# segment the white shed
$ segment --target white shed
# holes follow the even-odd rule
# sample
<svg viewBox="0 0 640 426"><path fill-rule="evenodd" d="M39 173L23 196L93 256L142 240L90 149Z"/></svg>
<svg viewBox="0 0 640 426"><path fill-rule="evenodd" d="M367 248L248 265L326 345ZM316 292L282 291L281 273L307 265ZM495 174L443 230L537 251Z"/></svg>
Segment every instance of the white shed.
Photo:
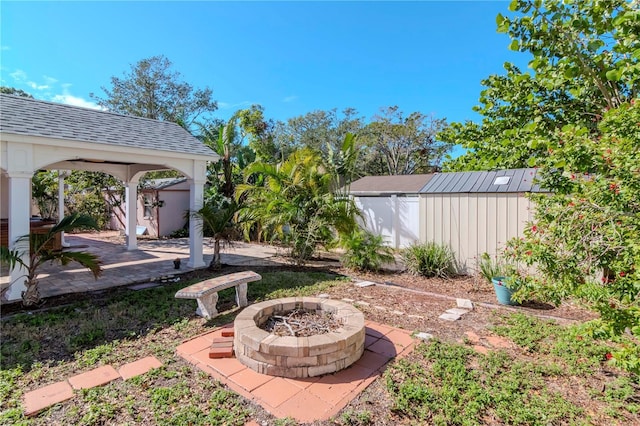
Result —
<svg viewBox="0 0 640 426"><path fill-rule="evenodd" d="M396 248L404 248L418 241L420 237L420 217L419 192L429 181L434 174L418 174L414 175L376 176L366 176L352 183L348 192L353 196L356 204L363 214L366 229L377 235L382 235L389 246Z"/></svg>
<svg viewBox="0 0 640 426"><path fill-rule="evenodd" d="M431 241L449 245L453 250L461 267L465 270L475 267L477 259L482 253L497 254L509 239L522 236L526 222L533 218L532 202L524 195L529 192L546 192L535 184L536 169L512 169L512 170L442 173L437 174L420 190L420 240L424 242Z"/></svg>

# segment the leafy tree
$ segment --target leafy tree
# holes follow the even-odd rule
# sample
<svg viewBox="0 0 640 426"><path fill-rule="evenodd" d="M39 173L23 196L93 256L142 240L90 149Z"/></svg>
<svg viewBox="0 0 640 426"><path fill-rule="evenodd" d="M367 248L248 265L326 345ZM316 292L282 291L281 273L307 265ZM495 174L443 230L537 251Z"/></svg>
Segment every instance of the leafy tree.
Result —
<svg viewBox="0 0 640 426"><path fill-rule="evenodd" d="M440 137L469 149L468 154L446 165L452 169L475 169L534 166L541 167L542 185L551 191L551 195L531 195L535 202L534 221L528 225L524 238L510 241L505 255L527 265L534 266L537 273L522 276L523 287L518 296L547 298L557 303L565 298L576 297L592 305L601 317L592 323L594 334L603 337L612 337L629 330L636 338L640 336L640 312L638 299L640 280L636 266L640 260L640 199L639 108L635 104L638 93L640 70L638 42L640 31L640 13L632 2L621 0L608 1L554 2L514 0L509 8L518 14L513 17L497 16L498 31L509 33L512 49L531 53L530 73L524 73L507 63L507 76L493 76L483 82L486 87L481 96L481 106L476 108L484 117L481 124L455 124ZM631 371L640 372L640 349L639 345L633 348L625 348L614 355L616 361Z"/></svg>
<svg viewBox="0 0 640 426"><path fill-rule="evenodd" d="M32 178L32 197L36 203L41 217L44 219L52 219L56 214L58 206L58 173L53 171L37 171ZM65 214L61 211L61 215Z"/></svg>
<svg viewBox="0 0 640 426"><path fill-rule="evenodd" d="M325 111L321 110L313 111L303 115L289 119L286 124L277 135L279 145L306 148L321 152L325 157L329 149L339 150L347 133L357 134L363 127L363 119L357 116L357 111L352 108L345 108L340 116L336 109Z"/></svg>
<svg viewBox="0 0 640 426"><path fill-rule="evenodd" d="M264 108L259 105L253 105L249 108L236 112L235 117L237 117L238 123L242 137L248 139L248 146L253 152L257 160L263 162L277 163L279 161L283 161L292 151L292 147L288 144L283 145L281 140L276 140L277 129L282 127L282 123L277 123L272 120L267 120L264 116Z"/></svg>
<svg viewBox="0 0 640 426"><path fill-rule="evenodd" d="M98 257L94 253L63 250L54 250L51 244L60 232L70 232L80 229L97 229L97 224L87 215L73 214L63 218L45 234L31 234L19 238L18 242L30 239L30 251L28 265L23 261L24 253L17 249L11 250L5 246L0 247L0 260L7 263L10 269L20 266L26 270L25 279L26 290L22 294L23 305L27 307L38 305L41 300L39 291L38 270L46 262L59 263L63 266L75 261L91 271L95 278L99 277L102 271Z"/></svg>
<svg viewBox="0 0 640 426"><path fill-rule="evenodd" d="M12 87L2 86L0 86L0 93L18 96L25 97L33 99L33 96L30 94L21 89L17 89Z"/></svg>
<svg viewBox="0 0 640 426"><path fill-rule="evenodd" d="M217 109L217 104L212 97L212 90L208 88L202 89L195 89L189 84L181 80L181 74L172 70L172 61L161 55L140 60L121 78L115 76L111 78L111 88L101 87L106 96L102 98L93 94L89 95L101 106L113 112L178 123L189 129L196 119L203 114L210 113Z"/></svg>
<svg viewBox="0 0 640 426"><path fill-rule="evenodd" d="M382 110L380 115L374 116L373 121L366 126L362 133L363 142L367 148L367 154L363 159L366 173L380 175L384 174L393 175L400 175L431 172L437 169L446 152L450 149L449 145L439 142L435 135L446 127L446 121L415 112L406 117L396 105Z"/></svg>
<svg viewBox="0 0 640 426"><path fill-rule="evenodd" d="M262 162L256 162L248 166L244 174L248 182L237 187L236 198L246 197L246 207L240 210L240 216L246 232L257 224L268 239L282 241L291 248L291 256L299 263L303 263L310 258L318 246L331 244L338 235L352 232L357 226L356 222L357 208L351 198L336 196L333 192L336 179L323 164L320 154L307 148L296 151L283 162L276 165ZM262 177L251 184L249 178L257 174Z"/></svg>
<svg viewBox="0 0 640 426"><path fill-rule="evenodd" d="M517 14L513 17L497 16L498 31L508 34L511 38L510 49L532 54L529 64L532 72L523 72L511 63L505 64L506 76L489 76L481 83L486 87L481 93L480 104L473 109L484 117L481 123L455 123L438 137L452 144L459 144L468 150L467 154L446 163L445 168L451 170L475 170L524 167L531 166L546 155L543 142L546 136L567 124L579 125L594 133L599 132L597 124L606 108L613 108L638 96L640 71L638 41L640 30L640 15L633 3L625 0L565 2L549 1L513 0L509 8Z"/></svg>
<svg viewBox="0 0 640 426"><path fill-rule="evenodd" d="M112 176L101 172L74 171L65 179L68 184L68 189L65 194L65 204L70 213L79 213L90 216L98 225L100 229L104 229L111 216L111 211L116 210L117 214L113 215L124 229L125 225L121 218L125 217L125 191L124 186L119 180Z"/></svg>
<svg viewBox="0 0 640 426"><path fill-rule="evenodd" d="M636 100L607 111L599 127L599 135L594 137L587 127L567 125L550 137L545 146L548 155L538 163L543 169L543 185L553 191L551 195L532 195L536 205L534 221L528 225L524 238L510 241L506 255L527 265L535 265L539 274L523 277L527 287L520 296L543 296L557 302L567 297L575 296L592 305L601 317L593 323L594 333L602 338L623 334L627 329L640 340L640 225L640 105ZM640 373L640 346L622 349L614 359L627 369Z"/></svg>

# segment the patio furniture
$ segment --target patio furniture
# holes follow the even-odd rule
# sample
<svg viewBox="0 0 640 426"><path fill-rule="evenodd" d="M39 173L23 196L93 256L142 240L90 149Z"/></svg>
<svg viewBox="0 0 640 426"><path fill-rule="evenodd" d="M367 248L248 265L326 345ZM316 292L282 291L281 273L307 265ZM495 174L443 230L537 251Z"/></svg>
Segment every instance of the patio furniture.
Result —
<svg viewBox="0 0 640 426"><path fill-rule="evenodd" d="M210 319L218 315L216 306L218 299L218 292L228 288L235 287L236 291L236 302L239 307L244 307L248 305L247 296L248 282L257 281L263 279L260 275L252 271L245 271L236 273L225 275L197 283L182 289L175 294L175 298L196 299L198 304L196 314L208 319Z"/></svg>

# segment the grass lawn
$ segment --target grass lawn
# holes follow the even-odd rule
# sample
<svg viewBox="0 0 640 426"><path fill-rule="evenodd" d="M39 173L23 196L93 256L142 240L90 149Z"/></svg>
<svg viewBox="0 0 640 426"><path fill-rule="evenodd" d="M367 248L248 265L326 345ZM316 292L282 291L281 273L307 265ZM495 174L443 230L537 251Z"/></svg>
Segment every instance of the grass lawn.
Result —
<svg viewBox="0 0 640 426"><path fill-rule="evenodd" d="M175 355L175 349L183 340L233 320L234 312L207 321L194 315L195 301L174 299L175 292L190 282L178 283L136 292L126 290L107 294L103 297L37 313L22 313L3 320L1 326L0 424L117 424L242 425L252 418L275 425L294 424L290 421L273 419L259 407L228 390ZM517 351L493 351L486 355L475 352L468 342L438 340L419 345L411 356L390 366L385 374L332 421L324 424L360 425L371 424L541 424L640 424L640 396L638 383L629 375L606 366L606 355L617 342L594 342L577 326L561 326L520 314L496 315L491 325L493 332L515 343ZM165 366L127 381L117 380L105 386L77 392L74 398L50 408L31 418L24 418L21 398L24 393L105 364L118 366L150 355L157 357ZM324 272L294 271L261 272L264 280L248 285L250 302L294 295L338 294L350 285L344 278ZM232 307L234 289L221 292L219 307Z"/></svg>

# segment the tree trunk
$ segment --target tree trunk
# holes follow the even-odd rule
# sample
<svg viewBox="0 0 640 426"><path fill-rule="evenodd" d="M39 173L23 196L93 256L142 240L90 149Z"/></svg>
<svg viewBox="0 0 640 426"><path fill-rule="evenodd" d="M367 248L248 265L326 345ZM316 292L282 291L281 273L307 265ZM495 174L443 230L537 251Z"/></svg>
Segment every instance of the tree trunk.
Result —
<svg viewBox="0 0 640 426"><path fill-rule="evenodd" d="M209 268L211 270L216 270L221 268L220 249L220 240L215 238L214 243L214 252L213 257L210 263Z"/></svg>
<svg viewBox="0 0 640 426"><path fill-rule="evenodd" d="M38 280L25 280L26 290L22 292L22 302L24 307L33 307L39 305L41 301L38 285Z"/></svg>

